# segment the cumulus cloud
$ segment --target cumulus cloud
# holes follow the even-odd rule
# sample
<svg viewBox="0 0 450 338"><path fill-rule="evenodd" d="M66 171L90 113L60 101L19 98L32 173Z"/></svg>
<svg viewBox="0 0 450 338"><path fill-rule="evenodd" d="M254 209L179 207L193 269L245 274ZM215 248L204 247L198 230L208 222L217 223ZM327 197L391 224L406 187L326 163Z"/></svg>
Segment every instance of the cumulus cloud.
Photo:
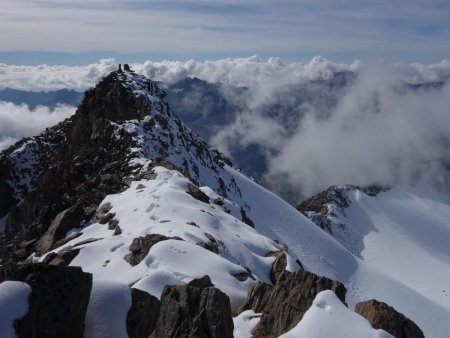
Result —
<svg viewBox="0 0 450 338"><path fill-rule="evenodd" d="M138 73L143 74L154 80L164 82L170 85L186 77L196 77L211 83L222 83L227 85L257 88L266 83L278 85L299 84L309 81L331 78L336 72L349 71L356 71L365 63L358 60L350 64L336 63L319 56L313 58L310 62L304 63L297 62L284 64L279 58L270 58L264 61L255 56L245 58L232 58L213 61L153 61L131 64L132 68ZM43 90L54 90L64 88L79 90L84 90L94 85L104 76L118 68L118 62L114 59L103 59L96 63L83 66L48 65L30 66L21 66L4 64L0 63L0 89L8 87L18 89L38 91ZM435 64L393 64L389 65L407 82L416 83L444 81L450 78L450 59L445 59Z"/></svg>
<svg viewBox="0 0 450 338"><path fill-rule="evenodd" d="M46 128L54 125L75 113L75 107L64 105L57 105L53 111L46 107L39 106L32 110L31 111L27 105L14 105L13 103L0 101L0 151L8 147L22 138L35 135L42 131Z"/></svg>
<svg viewBox="0 0 450 338"><path fill-rule="evenodd" d="M268 96L276 107L282 102L295 96L291 86L270 88L267 84L260 88L261 99L257 97L259 91L254 91L245 110L239 114L234 122L215 136L213 140L216 145L234 147L238 144L243 147L253 144L265 146L268 170L265 174L265 181L272 189L285 194L290 190L298 194L292 200L315 193L332 185L351 184L364 186L374 184L390 185L397 183L409 183L424 180L441 185L446 183L442 169L450 163L450 85L412 88L404 80L413 82L430 81L440 81L444 78L436 75L438 67L416 67L405 76L404 66L381 63L359 65L356 76L347 86L333 94L329 105L321 105L332 89L320 86L319 101L310 98L297 105L290 103L290 115L294 117L287 122L280 120L280 115L267 114Z"/></svg>
<svg viewBox="0 0 450 338"><path fill-rule="evenodd" d="M55 90L65 88L81 91L93 86L104 76L116 69L118 65L114 59L102 59L97 63L84 66L45 65L33 66L25 66L9 65L0 63L0 89L7 88L35 91L44 91Z"/></svg>

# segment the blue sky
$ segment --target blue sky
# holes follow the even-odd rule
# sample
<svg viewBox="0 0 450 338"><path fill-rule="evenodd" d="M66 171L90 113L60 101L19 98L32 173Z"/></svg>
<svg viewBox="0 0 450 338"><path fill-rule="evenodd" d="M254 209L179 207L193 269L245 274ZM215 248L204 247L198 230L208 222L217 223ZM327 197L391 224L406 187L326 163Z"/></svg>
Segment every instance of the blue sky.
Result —
<svg viewBox="0 0 450 338"><path fill-rule="evenodd" d="M125 59L129 62L141 62L148 59L157 60L217 59L255 55L264 58L276 55L286 61L306 61L317 55L344 62L356 59L371 60L381 59L398 62L411 62L434 63L450 56L450 2L446 0L382 0L378 1L358 0L326 0L322 1L304 0L258 0L224 1L188 0L183 1L121 0L0 0L0 62L11 64L87 64L106 57Z"/></svg>

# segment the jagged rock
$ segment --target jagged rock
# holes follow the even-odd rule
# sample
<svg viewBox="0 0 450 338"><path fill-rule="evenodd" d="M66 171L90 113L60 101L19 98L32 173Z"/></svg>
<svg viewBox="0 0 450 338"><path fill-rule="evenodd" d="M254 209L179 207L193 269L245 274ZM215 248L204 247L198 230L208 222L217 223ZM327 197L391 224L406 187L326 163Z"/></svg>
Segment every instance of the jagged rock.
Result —
<svg viewBox="0 0 450 338"><path fill-rule="evenodd" d="M238 280L242 282L246 281L249 278L253 280L256 280L254 276L249 272L246 272L242 273L234 274L233 277L234 277Z"/></svg>
<svg viewBox="0 0 450 338"><path fill-rule="evenodd" d="M150 234L143 237L139 237L134 239L129 248L131 252L124 257L125 260L133 266L139 264L147 255L152 246L161 241L172 239L177 240L182 240L178 237L168 237L163 235L157 234Z"/></svg>
<svg viewBox="0 0 450 338"><path fill-rule="evenodd" d="M51 224L49 228L45 234L40 238L37 244L36 250L38 255L42 255L46 253L57 241L65 237L66 233L71 229L79 227L82 219L84 215L83 208L79 202L73 206L65 210L57 215Z"/></svg>
<svg viewBox="0 0 450 338"><path fill-rule="evenodd" d="M29 310L26 316L14 322L16 333L19 338L41 337L52 338L66 337L71 338L82 338L84 333L84 322L92 285L92 275L84 272L78 267L69 267L39 264L25 264L21 265L7 264L0 269L0 282L7 280L15 280L27 283L32 290L29 300Z"/></svg>
<svg viewBox="0 0 450 338"><path fill-rule="evenodd" d="M300 270L294 273L284 270L277 280L276 284L272 286L259 282L250 290L247 298L238 310L238 313L250 309L257 313L262 313L261 319L252 332L253 336L258 337L277 337L293 328L302 318L304 314L312 304L316 295L320 292L328 289L334 291L340 300L344 303L345 299L346 289L342 283L325 278L303 270Z"/></svg>
<svg viewBox="0 0 450 338"><path fill-rule="evenodd" d="M214 287L214 286L209 276L207 275L197 279L194 279L187 284L187 286L191 287L204 288L210 287Z"/></svg>
<svg viewBox="0 0 450 338"><path fill-rule="evenodd" d="M202 281L192 281L189 285L167 286L165 287L161 296L161 310L154 336L157 337L171 337L226 338L233 337L233 324L230 306L230 301L227 295L214 287L203 276ZM201 287L193 286L200 285Z"/></svg>
<svg viewBox="0 0 450 338"><path fill-rule="evenodd" d="M118 225L119 225L119 221L116 219L115 218L111 219L108 223L108 229L111 230L115 230Z"/></svg>
<svg viewBox="0 0 450 338"><path fill-rule="evenodd" d="M161 305L160 301L155 297L139 289L131 288L132 304L128 312L126 321L127 331L129 338L148 338L155 329L159 314Z"/></svg>
<svg viewBox="0 0 450 338"><path fill-rule="evenodd" d="M209 198L206 194L202 192L199 188L191 184L189 184L188 191L186 192L196 199L202 202L209 204L210 199Z"/></svg>
<svg viewBox="0 0 450 338"><path fill-rule="evenodd" d="M117 225L114 230L114 231L113 235L116 236L122 234L122 231L119 225Z"/></svg>
<svg viewBox="0 0 450 338"><path fill-rule="evenodd" d="M270 272L270 276L271 282L275 284L278 279L283 272L286 268L287 264L287 258L285 252L281 251L276 251L278 252L271 252L266 255L268 257L275 257L275 261L273 262L272 267Z"/></svg>
<svg viewBox="0 0 450 338"><path fill-rule="evenodd" d="M328 205L330 204L336 206L336 210L343 210L349 207L350 203L346 195L346 191L356 188L351 186L340 187L336 186L333 186L315 195L300 203L297 208L300 212L310 219L323 230L331 234L332 234L331 224L329 218L330 215L334 215L335 210L329 210Z"/></svg>
<svg viewBox="0 0 450 338"><path fill-rule="evenodd" d="M214 199L213 203L219 206L223 206L224 202L225 201L221 198L218 198Z"/></svg>
<svg viewBox="0 0 450 338"><path fill-rule="evenodd" d="M108 213L106 214L102 217L100 218L98 222L101 224L106 224L110 222L115 216L117 214L113 213Z"/></svg>
<svg viewBox="0 0 450 338"><path fill-rule="evenodd" d="M355 307L355 312L361 315L367 319L375 329L383 329L392 335L397 338L424 338L424 335L421 329L411 320L395 310L394 308L382 302L373 299L363 302L357 303Z"/></svg>
<svg viewBox="0 0 450 338"><path fill-rule="evenodd" d="M42 263L52 265L59 265L68 266L73 259L77 256L80 250L81 249L66 249L54 254L53 252L47 255L42 262Z"/></svg>
<svg viewBox="0 0 450 338"><path fill-rule="evenodd" d="M245 210L241 207L240 211L242 219L242 223L243 222L245 223L253 228L255 228L254 222L247 216Z"/></svg>
<svg viewBox="0 0 450 338"><path fill-rule="evenodd" d="M252 310L257 313L261 313L265 307L268 302L268 299L273 287L272 285L261 282L256 283L248 292L247 298L245 300L239 307L235 313L238 314L247 310Z"/></svg>
<svg viewBox="0 0 450 338"><path fill-rule="evenodd" d="M219 254L219 245L216 243L210 243L200 242L195 245L197 245L216 254Z"/></svg>

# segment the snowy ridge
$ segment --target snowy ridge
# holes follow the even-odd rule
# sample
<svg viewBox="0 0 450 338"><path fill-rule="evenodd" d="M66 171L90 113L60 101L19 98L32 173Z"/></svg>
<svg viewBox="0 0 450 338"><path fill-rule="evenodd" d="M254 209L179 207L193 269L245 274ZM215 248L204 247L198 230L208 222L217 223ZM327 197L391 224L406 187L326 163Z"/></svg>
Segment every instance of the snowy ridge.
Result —
<svg viewBox="0 0 450 338"><path fill-rule="evenodd" d="M123 193L107 196L100 206L111 205L110 213L114 213L122 234L114 235L114 229L108 229L108 224L94 223L85 228L78 230L81 235L55 250L57 252L75 247L82 250L70 264L74 266L82 266L83 270L94 274L94 279L107 279L141 288L159 298L163 288L168 283L183 284L209 273L213 282L230 296L234 308L246 297L246 290L258 280L270 283L269 274L274 258L265 256L270 252L284 250L281 245L259 234L245 223L239 221L240 209L235 203L223 199L210 189L205 187L201 190L210 197L211 203L201 202L187 193L190 182L178 172L156 166L154 170L156 179L136 181ZM129 247L134 239L148 234L158 234L170 237L179 237L184 241L168 240L160 242L152 247L149 254L142 262L135 266L130 265L124 258L130 251ZM217 244L218 254L197 245L199 243ZM288 254L288 269L293 270L299 269L295 259ZM249 275L242 283L234 275ZM80 245L76 244L91 239L97 239L90 243ZM218 199L222 202L220 206L211 202ZM200 259L202 264L196 265Z"/></svg>
<svg viewBox="0 0 450 338"><path fill-rule="evenodd" d="M207 145L198 135L193 132L172 112L167 104L163 99L165 95L164 91L159 88L157 84L144 76L131 72L117 73L123 86L132 92L136 98L143 99L148 103L148 115L142 120L130 120L116 125L116 138L121 139L120 131L124 131L132 136L133 146L129 151L128 157L130 166L145 170L152 163L156 164L160 161L169 162L192 180L196 184L202 186L208 186L226 198L230 194L237 198L242 196L232 176L223 168L232 163L215 149ZM246 207L243 201L242 207Z"/></svg>

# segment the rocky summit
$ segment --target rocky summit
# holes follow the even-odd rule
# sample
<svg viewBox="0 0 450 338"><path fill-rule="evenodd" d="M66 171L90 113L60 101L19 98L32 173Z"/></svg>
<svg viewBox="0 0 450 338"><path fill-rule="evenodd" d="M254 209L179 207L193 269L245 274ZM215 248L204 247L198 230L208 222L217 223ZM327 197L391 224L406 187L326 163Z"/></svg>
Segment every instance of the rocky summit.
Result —
<svg viewBox="0 0 450 338"><path fill-rule="evenodd" d="M233 337L296 337L300 331L313 338L312 332L323 332L321 336L350 337L409 337L407 332L422 332L412 320L421 319L420 314L393 298L397 310L384 306L384 293L375 294L365 283L374 280L409 296L412 302L419 297L369 266L313 223L320 217L322 228L332 233L333 223L325 205L331 201L325 194L303 204L300 209L306 216L255 182L252 178L233 167L229 159L206 143L177 117L165 100L165 92L158 83L134 72L127 66L109 74L93 88L85 92L82 102L72 117L36 136L22 140L0 154L0 315L0 331L8 337ZM348 208L353 202L346 194L334 194L341 210ZM351 310L357 302L365 301L380 295L381 300L357 306L357 314ZM415 318L410 319L396 310L413 314ZM430 304L424 311L434 309Z"/></svg>

